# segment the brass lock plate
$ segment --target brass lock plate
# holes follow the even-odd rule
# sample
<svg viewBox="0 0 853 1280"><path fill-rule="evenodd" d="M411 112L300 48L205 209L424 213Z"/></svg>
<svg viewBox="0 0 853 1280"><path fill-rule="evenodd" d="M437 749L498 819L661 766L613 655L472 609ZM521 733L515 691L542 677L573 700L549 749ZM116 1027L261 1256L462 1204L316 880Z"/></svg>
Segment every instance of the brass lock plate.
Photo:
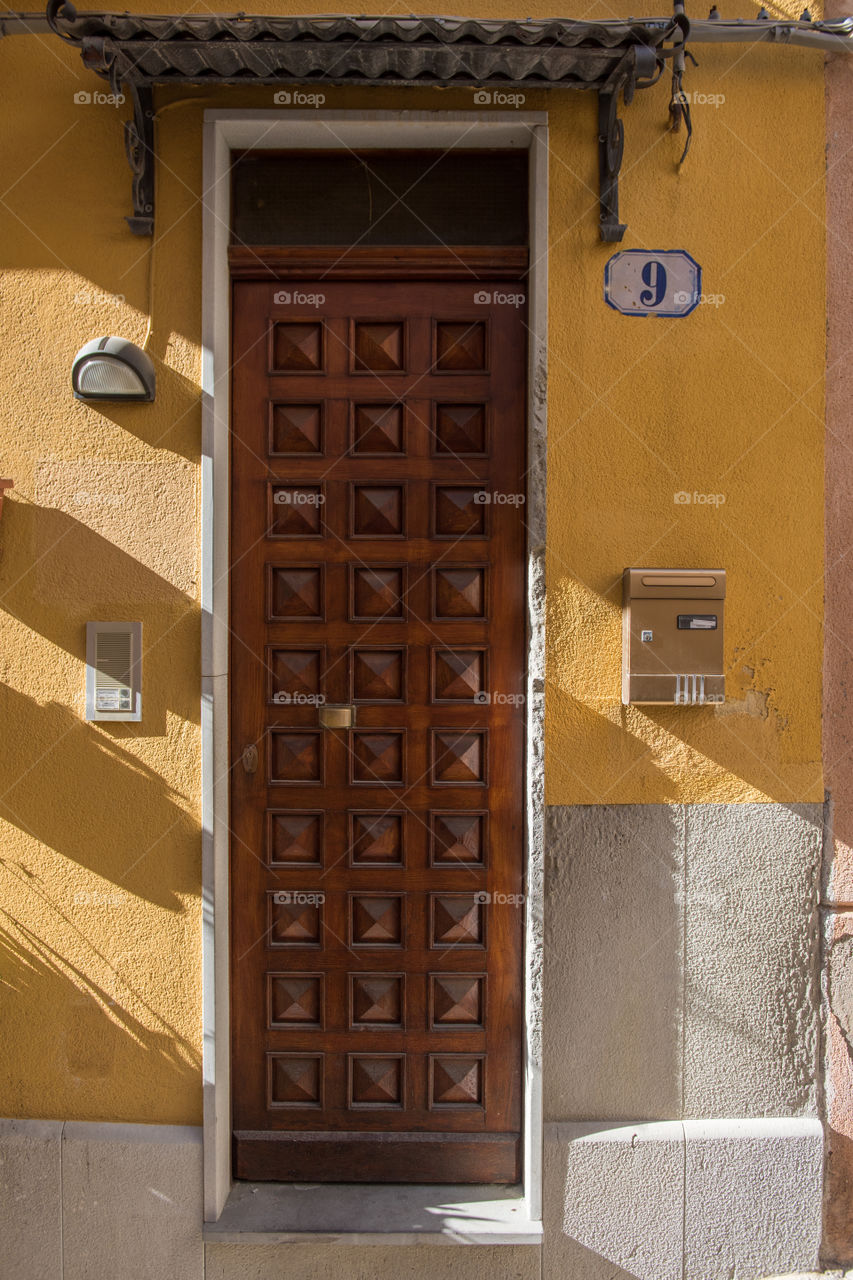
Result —
<svg viewBox="0 0 853 1280"><path fill-rule="evenodd" d="M350 729L355 722L355 710L354 706L344 705L324 704L319 709L319 723L321 727L332 729Z"/></svg>

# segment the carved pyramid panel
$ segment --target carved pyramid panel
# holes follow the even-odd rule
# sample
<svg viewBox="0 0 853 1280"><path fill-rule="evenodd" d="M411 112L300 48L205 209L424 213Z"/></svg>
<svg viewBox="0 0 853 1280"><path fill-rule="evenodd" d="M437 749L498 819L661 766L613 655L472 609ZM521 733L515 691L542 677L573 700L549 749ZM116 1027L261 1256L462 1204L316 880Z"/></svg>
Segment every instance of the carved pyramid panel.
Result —
<svg viewBox="0 0 853 1280"><path fill-rule="evenodd" d="M353 413L353 429L352 452L357 455L372 455L403 454L405 450L403 419L403 407L399 404L356 404Z"/></svg>
<svg viewBox="0 0 853 1280"><path fill-rule="evenodd" d="M434 505L433 522L435 536L445 538L486 537L488 504L482 501L485 491L481 485L436 485L434 491Z"/></svg>
<svg viewBox="0 0 853 1280"><path fill-rule="evenodd" d="M471 1107L482 1108L484 1104L484 1060L482 1055L430 1055L430 1101L432 1107Z"/></svg>
<svg viewBox="0 0 853 1280"><path fill-rule="evenodd" d="M323 454L322 405L276 402L271 405L271 415L269 449L271 456L285 456L305 454Z"/></svg>
<svg viewBox="0 0 853 1280"><path fill-rule="evenodd" d="M398 813L366 812L350 813L350 860L352 865L403 865L403 815Z"/></svg>
<svg viewBox="0 0 853 1280"><path fill-rule="evenodd" d="M353 484L352 488L350 529L352 536L362 538L381 538L402 537L405 533L405 495L403 485L394 485Z"/></svg>
<svg viewBox="0 0 853 1280"><path fill-rule="evenodd" d="M285 566L267 565L267 617L269 621L321 621L324 613L324 575L322 566Z"/></svg>
<svg viewBox="0 0 853 1280"><path fill-rule="evenodd" d="M286 973L267 973L268 1025L273 1029L282 1027L321 1028L323 1018L323 976L318 974Z"/></svg>
<svg viewBox="0 0 853 1280"><path fill-rule="evenodd" d="M353 1108L399 1108L403 1105L404 1057L400 1054L376 1056L357 1054L349 1054L349 1105Z"/></svg>
<svg viewBox="0 0 853 1280"><path fill-rule="evenodd" d="M287 373L311 373L323 371L323 327L321 322L276 322L273 327L272 358L272 371Z"/></svg>
<svg viewBox="0 0 853 1280"><path fill-rule="evenodd" d="M353 730L351 737L350 769L352 783L369 784L402 785L404 781L404 730L377 731L365 730Z"/></svg>
<svg viewBox="0 0 853 1280"><path fill-rule="evenodd" d="M353 1027L369 1026L386 1027L401 1026L403 1021L403 993L404 979L402 974L351 974L350 979L350 1020Z"/></svg>
<svg viewBox="0 0 853 1280"><path fill-rule="evenodd" d="M351 655L351 685L353 702L403 702L406 696L405 677L405 667L406 649L401 647L384 649L376 648L354 648Z"/></svg>
<svg viewBox="0 0 853 1280"><path fill-rule="evenodd" d="M267 811L267 860L270 865L319 866L322 860L323 813L316 811Z"/></svg>
<svg viewBox="0 0 853 1280"><path fill-rule="evenodd" d="M273 1053L268 1055L268 1106L273 1107L302 1108L321 1108L323 1099L323 1054L289 1054Z"/></svg>
<svg viewBox="0 0 853 1280"><path fill-rule="evenodd" d="M403 619L403 600L405 577L405 569L401 567L351 567L350 614L352 620L361 621L381 620L390 621Z"/></svg>
<svg viewBox="0 0 853 1280"><path fill-rule="evenodd" d="M439 455L445 454L457 456L484 456L486 449L486 412L484 404L438 404L435 411L434 450Z"/></svg>
<svg viewBox="0 0 853 1280"><path fill-rule="evenodd" d="M432 922L432 935L431 944L433 948L451 947L483 947L485 939L484 905L477 900L478 894L469 892L465 894L431 894Z"/></svg>
<svg viewBox="0 0 853 1280"><path fill-rule="evenodd" d="M399 894L390 895L376 894L351 894L350 899L350 936L352 946L385 948L403 946L403 897Z"/></svg>
<svg viewBox="0 0 853 1280"><path fill-rule="evenodd" d="M485 974L453 974L439 973L430 975L431 1021L435 1027L482 1027L484 1018L484 994Z"/></svg>
<svg viewBox="0 0 853 1280"><path fill-rule="evenodd" d="M384 373L401 371L404 367L404 326L402 322L354 322L354 367L357 372L369 371Z"/></svg>
<svg viewBox="0 0 853 1280"><path fill-rule="evenodd" d="M433 785L484 785L486 781L486 730L459 731L449 730L432 730L433 750Z"/></svg>
<svg viewBox="0 0 853 1280"><path fill-rule="evenodd" d="M436 325L436 367L439 372L472 372L486 370L486 332L485 323L481 321L467 321L457 322L439 321Z"/></svg>
<svg viewBox="0 0 853 1280"><path fill-rule="evenodd" d="M452 811L431 813L431 861L433 865L449 866L472 865L484 865L486 854L486 833L487 813L481 812Z"/></svg>

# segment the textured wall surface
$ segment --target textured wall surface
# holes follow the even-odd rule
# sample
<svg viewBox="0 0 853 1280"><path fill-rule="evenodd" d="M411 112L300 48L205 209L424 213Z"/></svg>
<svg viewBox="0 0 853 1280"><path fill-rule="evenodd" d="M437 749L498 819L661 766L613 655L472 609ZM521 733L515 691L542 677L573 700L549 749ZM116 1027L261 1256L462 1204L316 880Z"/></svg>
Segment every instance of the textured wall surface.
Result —
<svg viewBox="0 0 853 1280"><path fill-rule="evenodd" d="M587 1124L546 1126L545 1164L546 1220L553 1224L544 1239L544 1275L576 1280L749 1280L817 1266L821 1219L822 1132L818 1120L699 1121L615 1126Z"/></svg>
<svg viewBox="0 0 853 1280"><path fill-rule="evenodd" d="M822 1132L816 1119L700 1121L621 1125L599 1123L546 1125L545 1139L545 1237L541 1245L463 1246L451 1231L443 1244L346 1246L316 1239L311 1243L203 1243L201 1220L201 1130L182 1127L0 1121L0 1233L3 1273L19 1280L317 1280L487 1280L701 1280L752 1280L816 1266L821 1212Z"/></svg>
<svg viewBox="0 0 853 1280"><path fill-rule="evenodd" d="M817 910L823 830L821 805L748 805L561 807L548 809L544 988L545 1114L549 1120L639 1119L816 1114L818 1085L819 931Z"/></svg>
<svg viewBox="0 0 853 1280"><path fill-rule="evenodd" d="M688 71L689 89L726 99L719 106L693 102L694 144L681 170L675 164L684 139L667 134L654 92L639 96L626 114L626 161L621 192L626 247L683 247L702 264L705 302L687 321L645 320L601 312L601 271L612 248L596 244L584 213L592 198L564 162L577 126L571 113L552 115L551 338L549 357L549 660L546 778L549 804L751 800L822 801L819 725L822 588L822 491L824 284L819 269L825 238L821 69L789 51L778 61L757 49L701 47L700 68ZM729 575L726 633L727 706L702 710L620 706L620 574L625 565L725 566ZM595 188L594 154L585 152L579 177ZM745 10L723 6L723 17L740 16ZM719 495L717 504L693 500Z"/></svg>

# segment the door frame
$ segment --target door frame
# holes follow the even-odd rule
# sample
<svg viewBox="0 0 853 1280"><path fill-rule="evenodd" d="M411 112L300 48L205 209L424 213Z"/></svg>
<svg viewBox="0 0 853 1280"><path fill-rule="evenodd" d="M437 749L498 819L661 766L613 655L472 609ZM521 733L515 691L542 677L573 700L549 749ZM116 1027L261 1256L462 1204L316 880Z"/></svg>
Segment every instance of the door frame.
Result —
<svg viewBox="0 0 853 1280"><path fill-rule="evenodd" d="M524 1131L523 1185L525 1217L534 1223L541 1219L542 1108L541 1055L541 992L544 850L544 592L546 429L548 141L546 112L284 111L204 111L202 290L202 381L201 574L202 642L201 737L202 795L202 910L204 1219L217 1221L232 1188L230 1047L228 660L229 596L230 274L228 260L231 190L231 151L247 149L467 149L524 148L529 152L528 401L528 564L525 876L526 890L523 1119Z"/></svg>

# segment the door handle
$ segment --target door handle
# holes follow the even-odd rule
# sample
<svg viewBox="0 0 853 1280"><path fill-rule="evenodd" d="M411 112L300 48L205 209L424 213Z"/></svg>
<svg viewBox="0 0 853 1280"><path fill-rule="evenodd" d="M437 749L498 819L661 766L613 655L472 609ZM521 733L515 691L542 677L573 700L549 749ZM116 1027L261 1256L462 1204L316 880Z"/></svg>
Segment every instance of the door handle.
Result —
<svg viewBox="0 0 853 1280"><path fill-rule="evenodd" d="M250 775L256 773L258 766L258 750L255 743L246 745L243 749L241 757L241 761L245 774Z"/></svg>
<svg viewBox="0 0 853 1280"><path fill-rule="evenodd" d="M324 704L319 707L318 720L321 727L329 729L347 729L352 727L355 722L355 707L346 705L334 705Z"/></svg>

